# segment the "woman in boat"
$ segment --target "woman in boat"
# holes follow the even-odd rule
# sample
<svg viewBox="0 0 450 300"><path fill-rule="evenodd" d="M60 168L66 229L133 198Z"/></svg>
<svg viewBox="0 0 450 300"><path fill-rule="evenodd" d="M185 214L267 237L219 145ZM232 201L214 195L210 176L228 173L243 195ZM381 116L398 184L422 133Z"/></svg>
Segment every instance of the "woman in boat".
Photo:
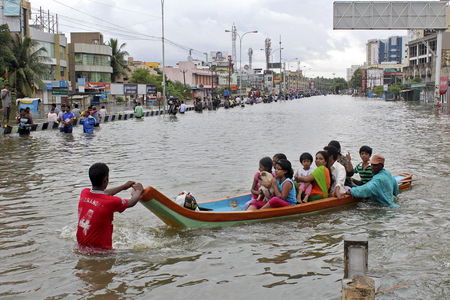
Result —
<svg viewBox="0 0 450 300"><path fill-rule="evenodd" d="M297 177L297 181L308 183L312 183L312 189L308 201L312 201L321 199L329 197L329 190L331 186L331 181L330 172L328 168L328 164L329 154L325 151L320 151L316 153L315 163L317 167L310 175L306 176L301 176Z"/></svg>
<svg viewBox="0 0 450 300"><path fill-rule="evenodd" d="M273 179L272 183L272 187L274 190L275 197L271 198L262 208L272 208L283 207L287 206L296 205L296 190L292 179L293 175L293 171L291 163L285 159L280 159L275 165L276 178Z"/></svg>

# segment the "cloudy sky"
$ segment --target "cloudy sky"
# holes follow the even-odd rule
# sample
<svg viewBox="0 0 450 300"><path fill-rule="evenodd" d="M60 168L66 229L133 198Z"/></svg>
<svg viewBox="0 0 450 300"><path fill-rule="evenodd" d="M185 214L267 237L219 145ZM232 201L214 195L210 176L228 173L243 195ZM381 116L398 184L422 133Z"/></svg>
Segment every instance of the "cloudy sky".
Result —
<svg viewBox="0 0 450 300"><path fill-rule="evenodd" d="M327 77L338 76L345 77L345 69L353 64L362 64L365 60L365 44L368 39L377 38L385 38L391 35L406 35L406 31L336 31L332 29L333 17L333 0L165 0L165 37L176 44L166 45L166 65L172 65L181 60L186 60L189 48L194 49L192 57L205 58L201 53L213 51L226 51L231 55L231 34L225 32L234 22L239 33L256 30L258 34L247 34L242 41L242 64L248 64L248 48L253 48L253 67L264 67L264 52L259 50L264 47L264 39L272 38L272 50L279 48L279 39L281 35L283 49L282 54L283 61L288 61L289 68L296 69L298 60L306 76L323 76ZM101 31L107 39L114 37L127 44L126 49L136 60L161 61L161 43L157 39L161 34L161 0L31 0L32 9L42 8L58 15L60 31L65 33L83 31ZM279 51L274 51L273 60L279 61ZM239 55L239 43L237 43L237 55Z"/></svg>

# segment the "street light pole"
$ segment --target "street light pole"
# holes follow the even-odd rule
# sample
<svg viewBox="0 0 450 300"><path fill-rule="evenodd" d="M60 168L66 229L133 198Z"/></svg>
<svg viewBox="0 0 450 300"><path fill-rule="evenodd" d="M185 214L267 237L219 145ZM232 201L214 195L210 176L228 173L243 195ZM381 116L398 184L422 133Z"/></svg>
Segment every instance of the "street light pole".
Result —
<svg viewBox="0 0 450 300"><path fill-rule="evenodd" d="M253 31L250 31L246 32L241 35L240 34L236 32L239 38L239 49L240 47L239 54L239 73L238 87L240 93L241 87L241 80L242 74L241 70L242 66L241 67L242 59L242 40L245 35L251 33L258 33L257 29ZM225 32L232 32L229 30L225 30Z"/></svg>
<svg viewBox="0 0 450 300"><path fill-rule="evenodd" d="M162 99L165 106L166 104L166 86L165 67L165 46L164 27L164 0L161 0L161 4L162 22L162 63L163 83L163 92Z"/></svg>

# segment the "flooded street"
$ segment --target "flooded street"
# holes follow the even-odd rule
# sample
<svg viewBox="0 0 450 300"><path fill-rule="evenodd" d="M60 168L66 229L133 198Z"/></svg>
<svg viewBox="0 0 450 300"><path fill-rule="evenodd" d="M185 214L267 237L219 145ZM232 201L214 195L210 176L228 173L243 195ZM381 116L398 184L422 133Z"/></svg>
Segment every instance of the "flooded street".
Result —
<svg viewBox="0 0 450 300"><path fill-rule="evenodd" d="M388 102L343 96L319 96L300 100L199 113L191 112L175 117L161 116L103 124L94 136L85 136L79 126L71 136L54 131L33 132L29 138L12 135L0 137L0 242L0 297L33 299L88 298L107 296L111 299L340 299L341 279L343 275L343 234L369 234L369 274L377 280L379 290L405 284L411 285L378 295L379 299L446 299L450 293L450 207L449 202L450 116L434 113L434 108L416 103ZM306 217L233 227L210 229L180 230L170 228L140 204L121 214L116 214L113 245L118 251L108 256L84 256L74 251L78 200L81 189L91 185L86 171L93 162L104 162L109 165L111 187L129 180L141 181L144 186L152 185L171 198L182 190L191 191L198 201L248 192L261 157L284 151L296 170L300 165L298 158L302 152L317 153L332 139L340 140L343 153L350 151L354 162L359 161L358 148L366 144L386 157L386 168L393 173L411 172L416 180L412 190L402 193L398 200L400 208L383 208L364 203Z"/></svg>

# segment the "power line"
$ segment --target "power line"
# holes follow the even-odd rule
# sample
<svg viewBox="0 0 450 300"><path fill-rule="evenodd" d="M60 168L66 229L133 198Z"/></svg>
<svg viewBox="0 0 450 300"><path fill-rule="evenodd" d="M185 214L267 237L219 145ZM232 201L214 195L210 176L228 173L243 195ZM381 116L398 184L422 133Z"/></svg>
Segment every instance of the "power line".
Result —
<svg viewBox="0 0 450 300"><path fill-rule="evenodd" d="M185 46L172 41L165 38L166 39L164 39L167 43L184 50L194 52L203 56L204 52L195 49L191 47ZM89 17L97 19L97 16L94 16L75 8L65 4L57 0L53 0L54 2L85 15L89 16ZM127 32L132 34L161 40L161 37L157 37L141 33L137 31L127 31ZM112 25L114 29L115 30L126 31L122 29L122 27L116 24L106 21L102 21L104 22Z"/></svg>

